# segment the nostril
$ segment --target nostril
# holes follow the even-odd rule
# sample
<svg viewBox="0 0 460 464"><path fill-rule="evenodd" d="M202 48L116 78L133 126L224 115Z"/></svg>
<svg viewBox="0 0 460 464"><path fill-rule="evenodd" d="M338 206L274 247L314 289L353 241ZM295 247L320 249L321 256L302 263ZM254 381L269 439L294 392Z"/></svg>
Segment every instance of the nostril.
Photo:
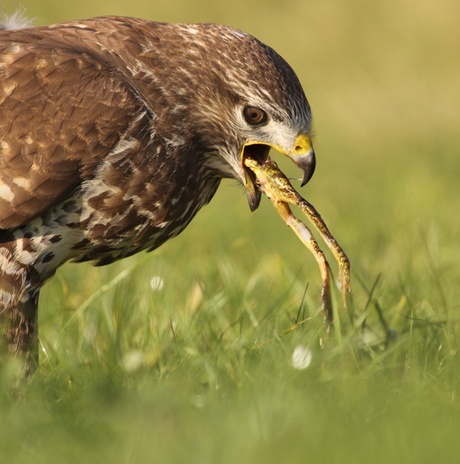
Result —
<svg viewBox="0 0 460 464"><path fill-rule="evenodd" d="M295 140L293 146L294 146L293 153L294 154L299 155L303 155L309 152L312 148L312 143L310 137L306 134L300 134Z"/></svg>

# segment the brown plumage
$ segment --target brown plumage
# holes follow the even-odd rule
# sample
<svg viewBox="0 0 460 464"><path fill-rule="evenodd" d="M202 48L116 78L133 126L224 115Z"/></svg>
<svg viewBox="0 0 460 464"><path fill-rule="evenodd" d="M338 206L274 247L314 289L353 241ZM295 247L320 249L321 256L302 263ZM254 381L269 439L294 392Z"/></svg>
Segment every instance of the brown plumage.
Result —
<svg viewBox="0 0 460 464"><path fill-rule="evenodd" d="M0 31L0 315L10 352L27 354L30 366L38 362L36 312L40 288L66 260L93 261L98 265L107 264L145 249L152 250L183 230L201 207L210 201L223 177L238 179L246 188L251 209L257 208L260 196L253 174L243 166L245 152L261 159L267 158L270 146L286 154L305 171L304 182L308 181L314 170L314 155L309 136L311 125L310 109L297 77L289 66L276 52L245 33L220 25L173 25L121 17L104 17L52 26Z"/></svg>

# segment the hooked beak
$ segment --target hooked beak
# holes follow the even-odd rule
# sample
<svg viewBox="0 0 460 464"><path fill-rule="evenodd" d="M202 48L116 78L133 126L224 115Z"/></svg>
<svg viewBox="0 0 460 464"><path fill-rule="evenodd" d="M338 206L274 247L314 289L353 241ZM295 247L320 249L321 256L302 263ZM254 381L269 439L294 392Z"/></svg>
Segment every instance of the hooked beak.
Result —
<svg viewBox="0 0 460 464"><path fill-rule="evenodd" d="M314 150L309 136L305 134L300 134L295 141L294 147L291 151L287 151L278 146L265 144L260 142L249 142L244 145L241 154L241 161L242 167L245 173L245 185L250 209L253 211L259 206L261 198L261 193L257 186L257 179L254 173L245 166L244 159L251 158L262 164L267 161L270 149L273 148L289 157L303 172L301 186L303 186L310 180L314 173L316 165L316 159Z"/></svg>
<svg viewBox="0 0 460 464"><path fill-rule="evenodd" d="M303 186L310 180L314 173L316 166L316 158L315 154L310 137L303 134L297 137L294 150L290 153L284 153L303 171L303 176L301 186Z"/></svg>

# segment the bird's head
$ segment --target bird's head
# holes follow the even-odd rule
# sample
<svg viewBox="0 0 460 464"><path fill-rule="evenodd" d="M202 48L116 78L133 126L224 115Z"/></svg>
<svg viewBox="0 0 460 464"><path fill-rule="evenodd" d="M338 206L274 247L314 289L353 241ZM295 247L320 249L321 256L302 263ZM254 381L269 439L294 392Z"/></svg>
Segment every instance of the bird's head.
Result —
<svg viewBox="0 0 460 464"><path fill-rule="evenodd" d="M261 103L257 106L249 105L242 107L240 121L241 133L245 133L239 152L239 162L237 173L241 174L240 168L244 173L244 183L248 198L249 206L253 212L260 203L261 193L257 186L255 175L245 164L245 159L249 157L256 160L260 164L266 163L271 148L289 157L303 171L301 186L305 185L313 175L316 164L316 160L311 138L309 126L297 127L293 120L287 114L281 115L277 110Z"/></svg>
<svg viewBox="0 0 460 464"><path fill-rule="evenodd" d="M160 66L164 69L174 69L174 75L165 75L162 80L168 83L168 91L174 94L174 102L182 102L179 117L174 115L168 120L175 119L178 131L183 133L190 126L190 136L206 155L206 163L217 177L232 177L237 179L245 186L251 211L259 206L261 196L254 173L245 166L244 160L249 156L261 163L267 160L271 148L287 156L303 170L302 185L309 181L315 169L315 156L311 136L311 110L298 78L287 62L275 51L250 35L228 27L212 24L164 25L169 30L163 31L163 37L172 34L166 42L175 44L174 54L169 50L167 66Z"/></svg>
<svg viewBox="0 0 460 464"><path fill-rule="evenodd" d="M198 107L205 108L205 133L212 133L212 143L215 149L210 163L220 170L223 176L236 178L242 182L246 189L250 208L254 210L258 207L261 196L254 174L244 163L245 157L251 157L261 163L266 162L271 148L290 158L302 171L302 185L306 184L314 174L316 160L311 137L311 110L299 80L289 64L275 51L248 34L227 27L212 25L200 25L198 31L204 36L203 40L208 50L201 74L201 82L196 86L197 92L203 86L201 97L206 103ZM200 43L200 38L196 38L195 44Z"/></svg>

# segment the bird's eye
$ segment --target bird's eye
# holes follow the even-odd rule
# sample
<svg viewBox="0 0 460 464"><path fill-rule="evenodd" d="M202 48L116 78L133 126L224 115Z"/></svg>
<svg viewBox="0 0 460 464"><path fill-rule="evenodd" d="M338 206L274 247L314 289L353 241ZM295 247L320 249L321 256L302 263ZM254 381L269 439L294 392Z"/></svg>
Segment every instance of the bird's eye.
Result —
<svg viewBox="0 0 460 464"><path fill-rule="evenodd" d="M267 113L261 109L256 107L248 106L246 108L245 106L243 113L244 117L248 124L253 125L260 125L266 123L268 119Z"/></svg>

